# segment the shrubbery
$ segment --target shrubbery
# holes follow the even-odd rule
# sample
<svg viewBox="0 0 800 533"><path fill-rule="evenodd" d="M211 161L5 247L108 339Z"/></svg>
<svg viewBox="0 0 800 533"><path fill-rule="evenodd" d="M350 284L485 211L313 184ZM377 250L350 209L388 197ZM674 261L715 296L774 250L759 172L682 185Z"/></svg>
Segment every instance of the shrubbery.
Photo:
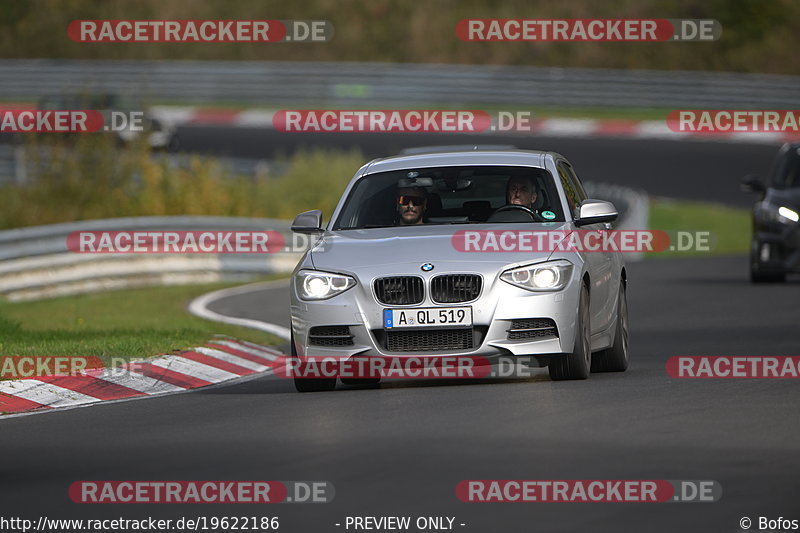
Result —
<svg viewBox="0 0 800 533"><path fill-rule="evenodd" d="M298 152L278 166L286 169L281 175L239 176L223 164L211 158L183 155L171 159L162 154L154 154L142 143L120 147L110 135L92 134L68 138L43 135L26 139L26 183L1 189L4 207L0 213L0 229L81 220L133 216L172 215L206 215L280 218L288 219L304 210L320 208L329 216L349 179L364 162L362 154L357 150L346 152L318 149Z"/></svg>

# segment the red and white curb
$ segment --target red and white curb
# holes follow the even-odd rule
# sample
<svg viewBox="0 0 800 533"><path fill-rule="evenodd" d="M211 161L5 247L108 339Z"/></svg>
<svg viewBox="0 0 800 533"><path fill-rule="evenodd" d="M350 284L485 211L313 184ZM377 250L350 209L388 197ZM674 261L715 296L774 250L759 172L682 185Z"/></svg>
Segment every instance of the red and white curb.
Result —
<svg viewBox="0 0 800 533"><path fill-rule="evenodd" d="M646 139L737 142L744 143L779 144L786 142L800 141L800 136L796 133L773 133L751 132L719 133L684 133L670 130L665 120L646 120L642 121L611 119L547 118L534 119L532 131L489 131L480 133L527 136L580 137L606 137ZM231 127L274 129L273 120L276 110L257 109L239 110L192 107L154 106L151 111L161 119L177 126L184 125L226 126Z"/></svg>
<svg viewBox="0 0 800 533"><path fill-rule="evenodd" d="M255 374L273 374L276 369L285 365L286 357L276 350L243 340L220 336L203 346L177 353L129 363L123 367L100 369L89 369L75 376L47 376L31 379L0 381L0 413L7 414L44 411L59 408L80 406L99 402L174 393L211 385Z"/></svg>

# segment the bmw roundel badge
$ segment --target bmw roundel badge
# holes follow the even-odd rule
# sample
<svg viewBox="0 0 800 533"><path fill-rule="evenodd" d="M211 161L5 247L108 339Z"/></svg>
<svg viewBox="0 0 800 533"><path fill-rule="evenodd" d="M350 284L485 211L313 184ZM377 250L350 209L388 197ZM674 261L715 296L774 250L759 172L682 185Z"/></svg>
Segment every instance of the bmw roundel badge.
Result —
<svg viewBox="0 0 800 533"><path fill-rule="evenodd" d="M431 263L425 263L421 265L421 270L425 272L429 272L433 270L434 269L434 265Z"/></svg>

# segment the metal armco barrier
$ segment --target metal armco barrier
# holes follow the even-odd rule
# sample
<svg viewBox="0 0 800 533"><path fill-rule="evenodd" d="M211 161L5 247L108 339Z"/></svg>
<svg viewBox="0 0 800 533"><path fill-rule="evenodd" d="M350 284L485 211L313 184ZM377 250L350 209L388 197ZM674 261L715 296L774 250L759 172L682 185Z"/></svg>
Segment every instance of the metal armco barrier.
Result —
<svg viewBox="0 0 800 533"><path fill-rule="evenodd" d="M90 90L135 94L156 103L169 101L190 103L239 102L252 105L331 106L503 106L698 108L795 108L800 101L800 76L680 71L650 71L504 66L330 62L188 61L27 60L7 60L0 60L0 99L29 101L45 95Z"/></svg>
<svg viewBox="0 0 800 533"><path fill-rule="evenodd" d="M70 252L67 247L67 235L76 231L279 231L288 244L298 239L289 229L289 221L248 218L189 216L169 217L138 217L85 221L0 231L0 293L12 300L35 299L117 288L152 285L218 281L223 279L246 280L258 275L291 271L301 256L299 252L281 252L265 254L134 254L78 253Z"/></svg>

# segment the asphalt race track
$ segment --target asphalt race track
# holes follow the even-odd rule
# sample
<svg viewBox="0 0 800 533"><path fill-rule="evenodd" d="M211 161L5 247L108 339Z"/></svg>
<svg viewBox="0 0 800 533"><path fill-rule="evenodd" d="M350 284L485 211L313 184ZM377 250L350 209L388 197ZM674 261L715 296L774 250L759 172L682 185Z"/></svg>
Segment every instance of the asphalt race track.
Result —
<svg viewBox="0 0 800 533"><path fill-rule="evenodd" d="M188 393L1 420L3 460L0 464L0 495L6 507L20 517L83 518L214 516L280 516L282 532L342 532L346 516L455 516L456 532L595 531L738 531L740 517L799 518L800 426L800 391L797 380L677 380L665 374L665 361L673 355L799 355L798 284L754 286L748 282L745 256L697 259L658 259L629 264L629 298L632 333L632 367L624 374L593 374L588 381L552 383L544 372L531 379L463 381L391 381L376 389L342 387L331 393L297 394L289 380L267 376ZM657 194L747 204L735 187L739 176L751 171L764 173L776 147L709 143L544 139L550 147L572 157L585 179L595 179L588 170L593 157L598 159L597 179L635 184ZM67 489L76 480L192 480L327 480L337 488L332 504L223 505L77 505L68 500ZM482 503L463 503L455 498L455 484L464 479L629 479L716 480L722 485L723 497L717 503ZM212 310L288 325L286 289L278 287L218 301Z"/></svg>

